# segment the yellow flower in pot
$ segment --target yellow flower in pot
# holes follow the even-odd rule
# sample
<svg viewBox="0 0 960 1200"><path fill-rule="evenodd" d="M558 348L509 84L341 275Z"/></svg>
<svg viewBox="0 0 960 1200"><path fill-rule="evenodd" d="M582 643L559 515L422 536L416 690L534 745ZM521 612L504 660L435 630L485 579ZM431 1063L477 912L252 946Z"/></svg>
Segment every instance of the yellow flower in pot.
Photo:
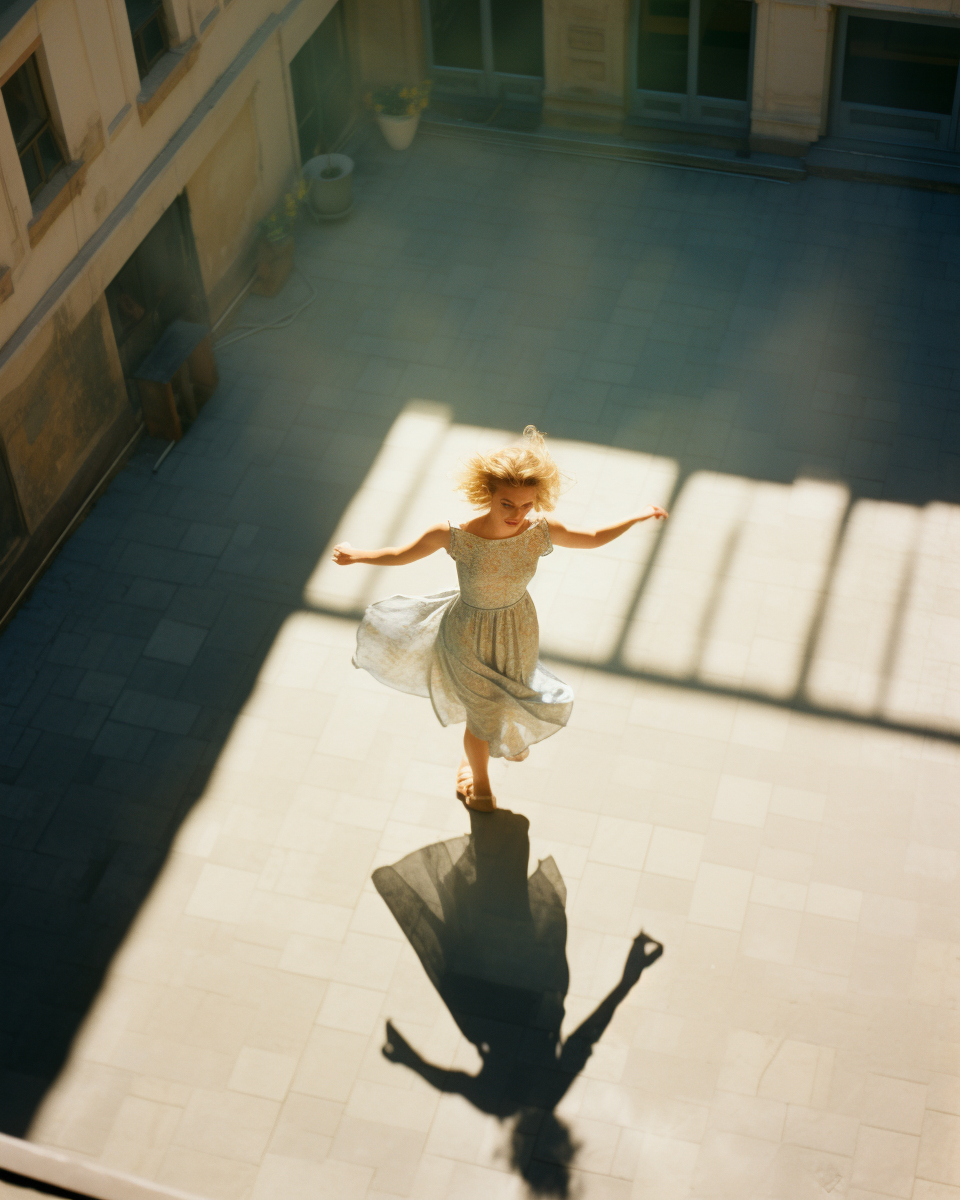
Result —
<svg viewBox="0 0 960 1200"><path fill-rule="evenodd" d="M374 113L386 141L392 148L400 150L409 147L415 134L421 114L428 104L431 81L426 80L416 84L399 83L377 87L367 93L367 103Z"/></svg>

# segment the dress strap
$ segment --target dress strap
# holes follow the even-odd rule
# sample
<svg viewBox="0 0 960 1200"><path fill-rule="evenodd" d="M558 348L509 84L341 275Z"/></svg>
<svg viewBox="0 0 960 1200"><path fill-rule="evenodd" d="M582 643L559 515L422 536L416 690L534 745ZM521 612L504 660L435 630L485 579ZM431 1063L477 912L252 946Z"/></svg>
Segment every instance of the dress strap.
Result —
<svg viewBox="0 0 960 1200"><path fill-rule="evenodd" d="M546 517L541 515L540 522L542 532L541 537L541 548L539 553L541 557L552 553L554 549Z"/></svg>
<svg viewBox="0 0 960 1200"><path fill-rule="evenodd" d="M460 540L461 527L448 518L448 523L450 534L450 544L447 552L451 558L455 561L459 560Z"/></svg>

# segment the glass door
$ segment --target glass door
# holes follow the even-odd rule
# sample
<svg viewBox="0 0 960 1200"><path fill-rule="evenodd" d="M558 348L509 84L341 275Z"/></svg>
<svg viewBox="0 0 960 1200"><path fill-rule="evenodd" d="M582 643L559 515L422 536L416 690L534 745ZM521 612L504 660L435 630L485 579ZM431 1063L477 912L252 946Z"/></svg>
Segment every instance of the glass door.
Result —
<svg viewBox="0 0 960 1200"><path fill-rule="evenodd" d="M841 13L838 27L832 133L850 138L925 146L948 151L957 147L958 73L960 66L960 31L955 23L925 17L919 20L892 14L875 15L860 10Z"/></svg>
<svg viewBox="0 0 960 1200"><path fill-rule="evenodd" d="M438 89L462 96L484 97L505 102L539 102L543 81L543 27L542 0L422 0L424 30L432 76Z"/></svg>
<svg viewBox="0 0 960 1200"><path fill-rule="evenodd" d="M745 132L749 122L754 10L751 0L640 0L635 8L634 115L647 120L711 126L736 132Z"/></svg>
<svg viewBox="0 0 960 1200"><path fill-rule="evenodd" d="M290 63L291 80L302 164L318 154L331 152L338 144L348 127L353 114L353 92L342 1L338 1Z"/></svg>

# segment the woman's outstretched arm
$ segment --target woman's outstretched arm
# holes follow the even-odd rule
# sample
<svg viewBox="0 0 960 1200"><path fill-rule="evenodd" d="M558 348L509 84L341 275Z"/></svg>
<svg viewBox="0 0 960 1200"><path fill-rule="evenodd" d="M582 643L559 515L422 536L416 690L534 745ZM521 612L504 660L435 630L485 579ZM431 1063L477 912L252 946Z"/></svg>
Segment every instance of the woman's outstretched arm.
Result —
<svg viewBox="0 0 960 1200"><path fill-rule="evenodd" d="M416 561L442 549L449 550L450 544L450 530L448 522L444 521L429 528L417 539L402 547L387 547L375 550L364 550L356 549L346 542L338 544L333 550L332 561L339 565L352 565L356 563L366 563L380 565L403 565Z"/></svg>
<svg viewBox="0 0 960 1200"><path fill-rule="evenodd" d="M555 545L571 548L596 548L604 545L620 536L636 524L652 518L658 520L667 518L668 514L661 506L650 505L639 513L613 524L589 530L569 528L561 522L552 517L548 517L547 522L551 538Z"/></svg>

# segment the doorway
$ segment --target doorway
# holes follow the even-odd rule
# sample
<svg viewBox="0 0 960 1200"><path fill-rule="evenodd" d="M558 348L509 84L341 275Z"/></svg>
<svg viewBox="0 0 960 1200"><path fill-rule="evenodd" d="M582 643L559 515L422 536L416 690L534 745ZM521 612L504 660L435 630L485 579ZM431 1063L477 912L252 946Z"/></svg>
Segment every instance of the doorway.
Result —
<svg viewBox="0 0 960 1200"><path fill-rule="evenodd" d="M139 407L139 395L131 376L172 321L178 318L206 324L208 317L186 196L181 193L164 213L107 287L105 293L123 372L132 402Z"/></svg>
<svg viewBox="0 0 960 1200"><path fill-rule="evenodd" d="M542 0L421 0L426 48L432 78L438 91L465 98L484 99L521 107L539 106L543 87L544 61Z"/></svg>
<svg viewBox="0 0 960 1200"><path fill-rule="evenodd" d="M290 63L290 69L301 161L301 165L317 155L334 151L348 129L354 111L352 81L342 0L338 1Z"/></svg>
<svg viewBox="0 0 960 1200"><path fill-rule="evenodd" d="M747 132L749 121L755 12L752 0L639 0L634 8L632 116L648 123L662 123L703 127L739 134Z"/></svg>
<svg viewBox="0 0 960 1200"><path fill-rule="evenodd" d="M2 564L8 553L17 545L24 533L24 527L9 471L6 465L2 448L0 446L0 564Z"/></svg>
<svg viewBox="0 0 960 1200"><path fill-rule="evenodd" d="M838 136L950 151L958 149L960 30L957 21L925 16L919 19L888 13L874 13L864 10L841 11L838 22L833 89L832 132Z"/></svg>

